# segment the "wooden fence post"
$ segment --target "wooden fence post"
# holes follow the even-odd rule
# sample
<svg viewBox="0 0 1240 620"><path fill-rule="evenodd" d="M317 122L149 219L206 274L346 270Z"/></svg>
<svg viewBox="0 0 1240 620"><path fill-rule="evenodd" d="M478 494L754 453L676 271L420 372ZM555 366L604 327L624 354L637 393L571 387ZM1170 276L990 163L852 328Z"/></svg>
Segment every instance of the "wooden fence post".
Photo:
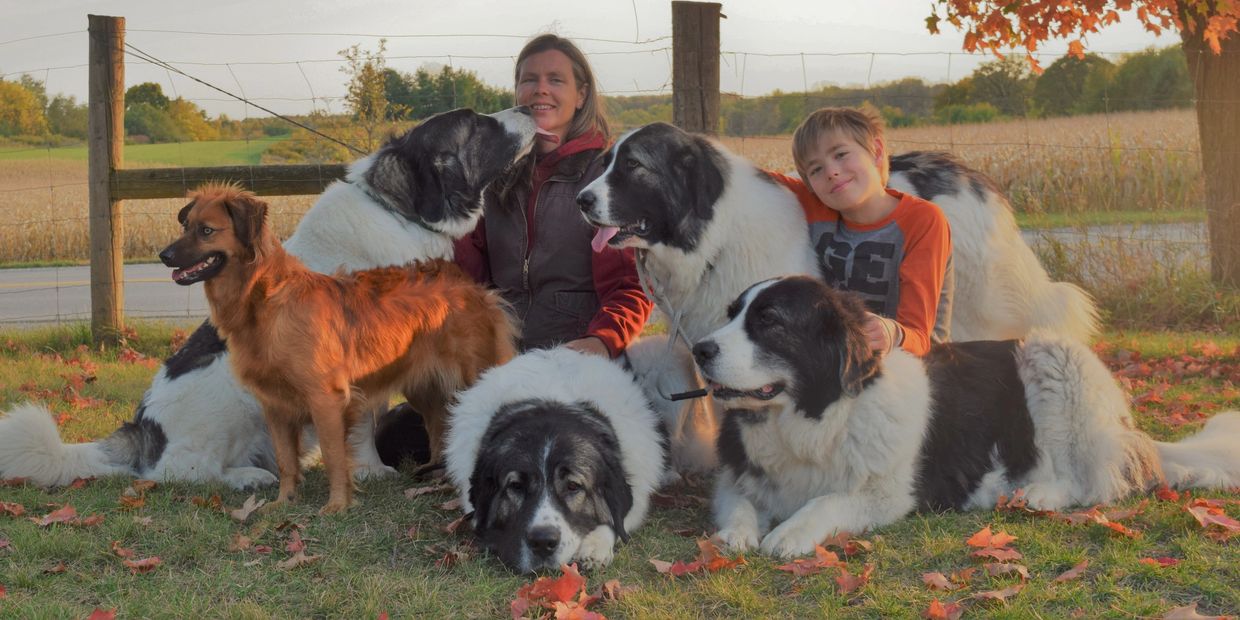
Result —
<svg viewBox="0 0 1240 620"><path fill-rule="evenodd" d="M717 134L719 129L720 37L721 4L683 1L672 1L673 51L673 123L680 128L696 133Z"/></svg>
<svg viewBox="0 0 1240 620"><path fill-rule="evenodd" d="M124 39L125 19L120 17L88 15L89 51L88 89L89 215L92 335L95 343L114 343L119 340L123 323L123 224L120 200L113 200L110 188L111 173L122 166L124 130Z"/></svg>

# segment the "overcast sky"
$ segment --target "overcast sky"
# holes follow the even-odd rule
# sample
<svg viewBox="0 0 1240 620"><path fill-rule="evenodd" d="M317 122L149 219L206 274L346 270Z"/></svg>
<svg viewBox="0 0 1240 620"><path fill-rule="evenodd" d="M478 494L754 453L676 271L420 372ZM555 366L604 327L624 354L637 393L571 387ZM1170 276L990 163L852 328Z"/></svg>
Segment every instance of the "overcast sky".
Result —
<svg viewBox="0 0 1240 620"><path fill-rule="evenodd" d="M0 0L0 78L13 79L25 71L47 84L49 93L60 92L86 98L87 13L126 17L128 44L222 89L245 95L281 113L302 113L314 108L341 111L345 79L338 51L356 43L373 50L386 35L388 66L409 73L428 63L475 70L488 83L511 88L512 60L528 36L549 31L575 38L590 57L604 92L620 95L670 93L671 53L671 3L665 0L527 0L523 2L464 0L129 0ZM960 52L962 35L943 22L941 35L929 35L924 24L932 3L928 0L743 0L723 3L721 89L751 96L821 84L859 85L913 76L936 82L956 81L989 57ZM235 118L266 115L187 79L127 56L126 83L159 82L167 95L191 98L212 115L225 113ZM1144 31L1133 15L1125 15L1120 23L1086 41L1090 50L1109 55L1179 44L1174 32L1157 37ZM1045 67L1066 49L1067 42L1053 41L1038 58Z"/></svg>

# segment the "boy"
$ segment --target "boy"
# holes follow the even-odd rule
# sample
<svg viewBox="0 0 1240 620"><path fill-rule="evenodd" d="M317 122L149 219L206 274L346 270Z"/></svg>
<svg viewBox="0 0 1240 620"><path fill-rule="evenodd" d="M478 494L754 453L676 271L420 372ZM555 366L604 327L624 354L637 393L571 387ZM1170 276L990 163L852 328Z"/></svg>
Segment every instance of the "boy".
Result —
<svg viewBox="0 0 1240 620"><path fill-rule="evenodd" d="M951 241L948 221L937 205L917 197L886 188L890 169L881 118L872 110L848 108L823 108L809 115L796 130L793 140L794 160L801 180L773 174L796 193L806 212L812 244L824 278L831 286L860 294L872 314L865 330L872 348L883 354L898 346L918 356L927 353L932 341L947 341L954 281L951 265Z"/></svg>

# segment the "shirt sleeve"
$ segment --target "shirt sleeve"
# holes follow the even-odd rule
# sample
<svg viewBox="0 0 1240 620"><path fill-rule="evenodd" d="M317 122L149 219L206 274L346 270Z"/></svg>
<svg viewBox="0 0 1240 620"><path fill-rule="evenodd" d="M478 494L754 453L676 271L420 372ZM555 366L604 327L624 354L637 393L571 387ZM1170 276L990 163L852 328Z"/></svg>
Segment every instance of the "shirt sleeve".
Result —
<svg viewBox="0 0 1240 620"><path fill-rule="evenodd" d="M592 255L592 272L596 292L601 307L589 324L586 335L599 338L607 348L612 358L622 352L641 332L653 308L653 304L644 294L637 274L634 249L621 249L607 248Z"/></svg>
<svg viewBox="0 0 1240 620"><path fill-rule="evenodd" d="M899 270L899 284L900 296L895 319L905 333L901 348L918 356L926 354L929 350L945 274L952 249L949 225L940 208L932 203L918 199L918 205L899 221L906 240L904 257Z"/></svg>
<svg viewBox="0 0 1240 620"><path fill-rule="evenodd" d="M491 280L486 242L485 219L480 218L475 230L454 242L453 262L477 282L484 284L490 284Z"/></svg>

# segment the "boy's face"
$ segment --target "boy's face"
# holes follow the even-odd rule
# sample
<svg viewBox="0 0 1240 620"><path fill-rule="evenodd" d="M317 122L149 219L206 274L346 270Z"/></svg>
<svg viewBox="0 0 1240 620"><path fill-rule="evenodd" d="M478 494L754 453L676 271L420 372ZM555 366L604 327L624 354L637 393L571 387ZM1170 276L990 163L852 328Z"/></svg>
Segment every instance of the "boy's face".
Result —
<svg viewBox="0 0 1240 620"><path fill-rule="evenodd" d="M881 140L875 140L874 153L850 136L837 130L823 135L805 163L806 178L815 195L829 207L842 213L847 214L877 197L885 195L878 162L884 157Z"/></svg>

